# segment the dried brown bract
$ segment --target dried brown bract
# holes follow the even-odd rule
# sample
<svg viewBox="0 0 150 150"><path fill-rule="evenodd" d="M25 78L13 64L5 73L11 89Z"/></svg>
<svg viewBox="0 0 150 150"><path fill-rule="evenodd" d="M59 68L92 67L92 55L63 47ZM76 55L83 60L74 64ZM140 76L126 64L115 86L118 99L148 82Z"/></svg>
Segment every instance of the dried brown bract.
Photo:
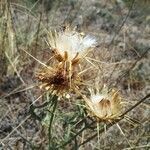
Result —
<svg viewBox="0 0 150 150"><path fill-rule="evenodd" d="M78 86L80 82L80 78L76 72L74 71L70 74L69 70L68 72L68 67L63 63L59 63L59 65L58 65L53 68L44 68L40 70L37 74L37 77L38 79L41 83L40 88L44 88L44 89L49 91L53 94L57 94L57 95L61 96L65 95L71 91L75 89L74 88Z"/></svg>

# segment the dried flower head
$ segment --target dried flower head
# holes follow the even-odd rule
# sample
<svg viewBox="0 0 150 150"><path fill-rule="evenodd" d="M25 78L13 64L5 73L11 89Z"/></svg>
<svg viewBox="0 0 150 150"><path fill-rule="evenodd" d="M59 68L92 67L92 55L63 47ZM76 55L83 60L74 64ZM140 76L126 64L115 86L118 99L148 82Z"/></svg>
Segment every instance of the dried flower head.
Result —
<svg viewBox="0 0 150 150"><path fill-rule="evenodd" d="M54 33L50 32L49 35L49 40L48 42L55 54L55 58L59 61L61 62L64 61L69 61L73 64L77 63L78 61L86 56L88 52L91 48L95 47L96 43L96 39L88 35L84 36L83 34L76 32L78 31L72 30L70 30L67 26L65 29L58 32L55 31Z"/></svg>
<svg viewBox="0 0 150 150"><path fill-rule="evenodd" d="M90 98L85 98L86 103L88 107L89 113L91 116L95 117L100 121L111 121L117 119L119 119L119 117L121 113L122 107L121 102L121 98L118 92L119 91L117 91L113 89L110 91L109 92L105 85L104 87L100 92L98 89L94 90L90 90Z"/></svg>
<svg viewBox="0 0 150 150"><path fill-rule="evenodd" d="M72 31L68 28L65 29L58 32L50 32L49 34L49 38L48 43L54 53L54 58L58 60L57 66L54 62L54 66L53 68L49 68L45 67L45 68L40 70L38 74L37 72L37 77L42 84L40 87L50 91L58 95L64 95L71 90L78 86L80 78L79 78L77 65L80 59L84 58L87 54L90 49L95 46L96 42L97 41L93 38L89 36L84 36L74 30Z"/></svg>
<svg viewBox="0 0 150 150"><path fill-rule="evenodd" d="M37 77L42 84L41 83L40 88L44 88L44 89L49 91L53 94L56 94L61 97L67 95L67 93L75 88L79 84L80 80L79 76L75 72L75 70L71 75L68 71L68 67L64 66L64 63L59 63L58 65L53 68L45 68L41 69L37 74Z"/></svg>

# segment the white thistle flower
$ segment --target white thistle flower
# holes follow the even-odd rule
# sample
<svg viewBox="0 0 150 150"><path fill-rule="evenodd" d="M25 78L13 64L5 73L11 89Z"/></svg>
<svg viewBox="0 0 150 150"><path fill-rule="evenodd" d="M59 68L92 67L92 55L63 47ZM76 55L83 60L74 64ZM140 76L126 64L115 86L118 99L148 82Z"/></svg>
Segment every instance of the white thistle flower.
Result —
<svg viewBox="0 0 150 150"><path fill-rule="evenodd" d="M54 31L56 32L54 34L50 33L49 36L49 41L48 41L51 47L58 56L59 54L59 58L61 57L60 61L71 61L75 59L80 59L84 58L84 57L88 52L91 48L95 47L96 43L96 39L95 38L88 35L84 36L74 30L72 31L67 28L66 30L58 32Z"/></svg>

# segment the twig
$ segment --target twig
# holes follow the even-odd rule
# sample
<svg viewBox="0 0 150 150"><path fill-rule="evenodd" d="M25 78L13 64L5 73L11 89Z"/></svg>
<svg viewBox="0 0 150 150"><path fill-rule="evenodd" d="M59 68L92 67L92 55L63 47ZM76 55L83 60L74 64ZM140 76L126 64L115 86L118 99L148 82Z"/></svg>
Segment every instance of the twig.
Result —
<svg viewBox="0 0 150 150"><path fill-rule="evenodd" d="M127 20L130 14L135 2L135 0L132 0L129 10L127 14L119 28L115 33L115 34L110 43L109 46L109 48L114 41L116 37L119 33Z"/></svg>

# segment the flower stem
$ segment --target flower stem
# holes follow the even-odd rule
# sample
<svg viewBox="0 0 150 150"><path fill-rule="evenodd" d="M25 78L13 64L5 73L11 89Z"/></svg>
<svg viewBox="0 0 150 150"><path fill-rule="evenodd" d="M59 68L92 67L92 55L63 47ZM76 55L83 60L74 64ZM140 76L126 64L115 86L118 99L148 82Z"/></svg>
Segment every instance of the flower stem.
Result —
<svg viewBox="0 0 150 150"><path fill-rule="evenodd" d="M55 95L54 95L51 100L52 100L51 108L52 106L53 108L52 107L51 117L49 123L48 133L49 141L49 150L51 149L52 141L51 142L52 136L51 132L52 130L52 124L54 117L57 104L58 97Z"/></svg>

